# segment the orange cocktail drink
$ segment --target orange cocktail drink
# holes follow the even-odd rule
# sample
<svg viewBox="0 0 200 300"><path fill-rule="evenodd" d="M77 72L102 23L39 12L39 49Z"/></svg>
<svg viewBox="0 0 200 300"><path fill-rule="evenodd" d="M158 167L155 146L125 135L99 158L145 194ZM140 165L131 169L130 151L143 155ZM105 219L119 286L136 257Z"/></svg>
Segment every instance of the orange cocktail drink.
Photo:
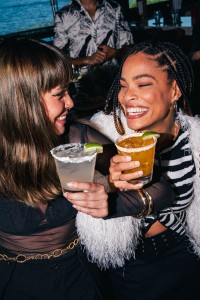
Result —
<svg viewBox="0 0 200 300"><path fill-rule="evenodd" d="M143 139L142 136L143 133L134 133L126 135L125 135L119 138L116 142L116 146L119 154L122 155L127 155L131 156L132 161L138 161L140 162L140 166L132 169L130 170L125 170L124 173L132 173L138 171L143 171L143 175L139 178L130 180L129 182L133 183L137 183L142 182L146 184L151 181L153 172L154 159L155 151L155 147L157 140L157 138L153 136L147 139Z"/></svg>

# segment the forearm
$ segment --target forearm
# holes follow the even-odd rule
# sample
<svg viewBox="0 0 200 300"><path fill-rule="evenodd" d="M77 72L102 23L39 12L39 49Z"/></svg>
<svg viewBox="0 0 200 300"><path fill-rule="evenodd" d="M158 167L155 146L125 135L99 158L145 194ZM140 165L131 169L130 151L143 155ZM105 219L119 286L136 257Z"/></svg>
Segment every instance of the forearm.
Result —
<svg viewBox="0 0 200 300"><path fill-rule="evenodd" d="M113 217L129 216L138 217L144 210L144 203L142 199L140 194L136 191L131 190L131 191L113 193L109 194L109 214L108 218ZM148 193L152 199L152 213L155 213L161 210L170 206L173 202L175 197L174 193L172 189L169 185L164 179L165 178L160 178L160 181L155 183L148 187L144 188Z"/></svg>
<svg viewBox="0 0 200 300"><path fill-rule="evenodd" d="M88 58L86 57L78 57L76 58L71 58L72 63L74 67L77 67L81 66L88 65Z"/></svg>

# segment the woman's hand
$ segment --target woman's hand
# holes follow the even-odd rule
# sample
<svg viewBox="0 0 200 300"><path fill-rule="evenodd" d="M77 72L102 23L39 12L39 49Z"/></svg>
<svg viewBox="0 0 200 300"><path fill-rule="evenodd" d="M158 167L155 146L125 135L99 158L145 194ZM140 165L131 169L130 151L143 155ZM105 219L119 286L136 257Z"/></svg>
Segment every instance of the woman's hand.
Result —
<svg viewBox="0 0 200 300"><path fill-rule="evenodd" d="M77 192L65 192L64 195L72 204L74 208L83 213L88 214L94 217L97 217L102 218L107 216L108 214L108 195L105 191L105 189L103 185L96 183L71 182L67 184L69 188L71 188L79 190L79 191ZM79 192L81 190L83 192Z"/></svg>
<svg viewBox="0 0 200 300"><path fill-rule="evenodd" d="M110 166L109 170L110 172L109 179L110 183L114 184L115 187L121 190L137 190L141 188L142 188L143 184L141 183L133 184L127 182L132 179L136 179L142 176L144 172L140 171L132 172L127 174L123 174L122 171L133 169L139 166L141 166L140 165L139 161L131 161L131 157L129 156L128 156L117 155L113 156L110 162Z"/></svg>

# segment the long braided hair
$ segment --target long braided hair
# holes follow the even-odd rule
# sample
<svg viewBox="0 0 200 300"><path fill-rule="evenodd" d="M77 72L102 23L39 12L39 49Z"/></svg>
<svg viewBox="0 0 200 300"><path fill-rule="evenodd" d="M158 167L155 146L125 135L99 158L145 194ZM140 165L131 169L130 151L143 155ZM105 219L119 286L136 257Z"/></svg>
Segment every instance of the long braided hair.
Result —
<svg viewBox="0 0 200 300"><path fill-rule="evenodd" d="M118 102L118 94L120 90L120 78L122 70L123 65L125 61L129 55L133 55L141 52L148 55L153 57L160 67L166 66L167 75L169 79L175 79L180 90L182 95L178 102L178 107L182 109L187 115L192 115L190 104L192 91L194 84L194 76L192 66L189 59L177 45L170 42L155 42L146 41L148 42L143 42L133 45L127 52L122 59L118 72L108 93L104 109L104 114L110 114L112 111L116 129L121 136L125 133L123 125L120 118L120 115L122 108Z"/></svg>

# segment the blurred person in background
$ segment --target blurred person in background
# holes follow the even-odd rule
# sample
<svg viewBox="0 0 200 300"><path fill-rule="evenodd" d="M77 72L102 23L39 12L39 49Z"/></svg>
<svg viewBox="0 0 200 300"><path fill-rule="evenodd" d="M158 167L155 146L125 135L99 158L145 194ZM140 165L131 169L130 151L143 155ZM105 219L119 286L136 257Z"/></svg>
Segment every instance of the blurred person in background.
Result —
<svg viewBox="0 0 200 300"><path fill-rule="evenodd" d="M89 67L94 66L101 65L106 63L112 65L117 63L127 46L133 43L133 37L128 24L123 14L121 6L116 2L112 0L111 1L101 0L71 0L73 1L57 12L55 19L55 28L54 45L63 50L70 56L74 67L78 67L79 72L85 73Z"/></svg>

